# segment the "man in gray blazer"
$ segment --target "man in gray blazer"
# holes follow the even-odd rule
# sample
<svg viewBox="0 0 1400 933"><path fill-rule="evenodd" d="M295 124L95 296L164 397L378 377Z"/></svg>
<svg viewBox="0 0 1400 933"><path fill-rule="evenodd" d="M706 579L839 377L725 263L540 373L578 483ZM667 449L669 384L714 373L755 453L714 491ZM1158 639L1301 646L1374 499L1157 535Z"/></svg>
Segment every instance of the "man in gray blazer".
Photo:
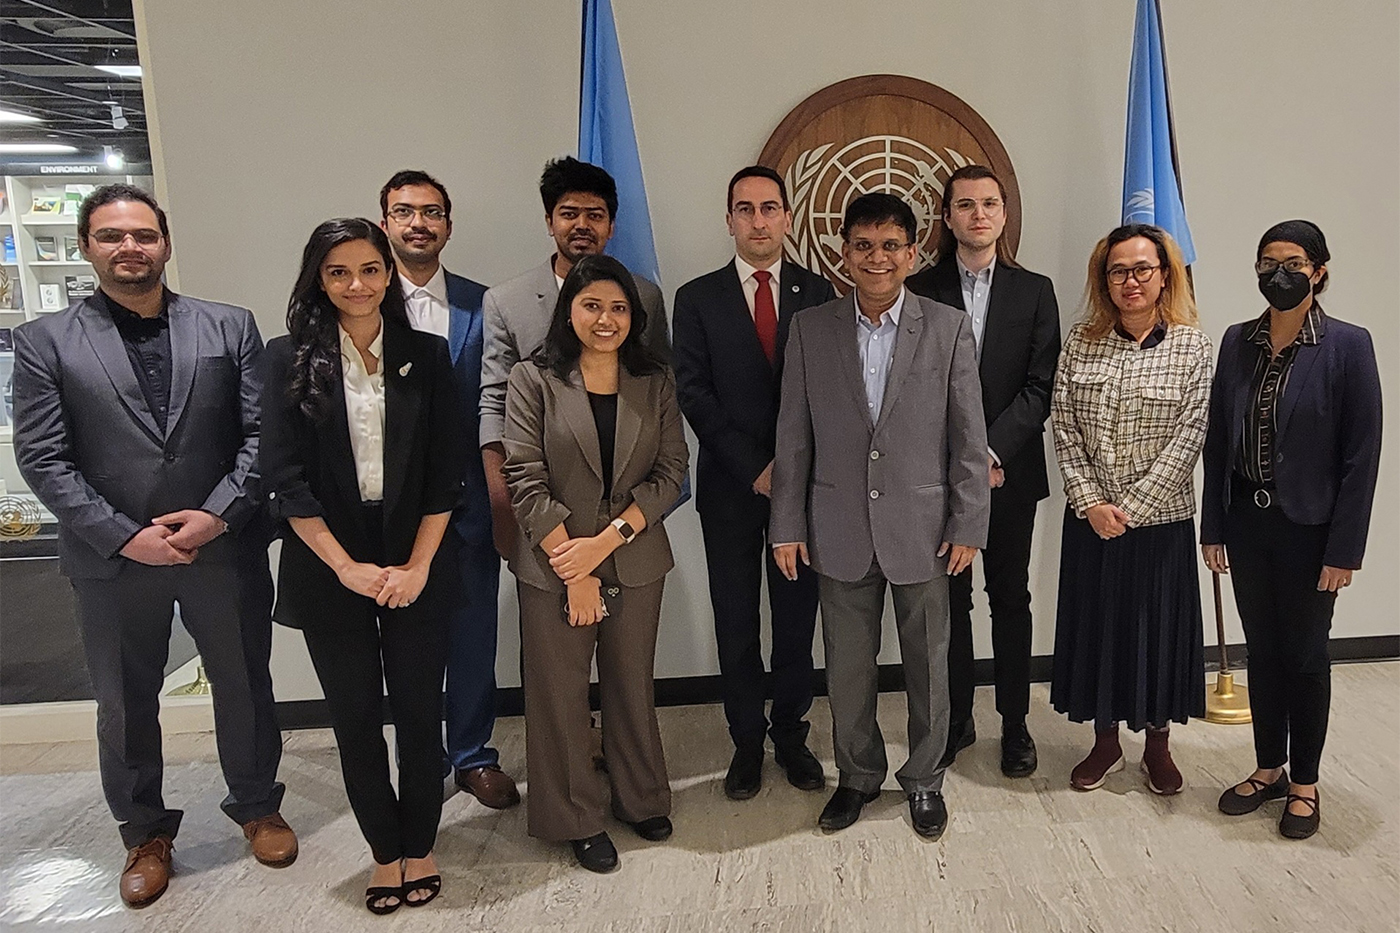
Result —
<svg viewBox="0 0 1400 933"><path fill-rule="evenodd" d="M787 343L775 459L769 536L780 569L793 580L800 560L817 571L839 786L819 817L825 832L847 828L877 795L887 773L885 746L876 718L877 664L886 587L892 591L908 701L908 759L896 776L909 801L913 828L923 837L938 839L947 824L941 760L948 729L947 653L949 636L948 577L965 569L986 540L990 508L985 429L972 328L966 313L907 292L902 285L916 262L916 221L909 206L891 194L858 196L847 208L842 229L844 266L857 288L849 295L794 316Z"/></svg>
<svg viewBox="0 0 1400 933"><path fill-rule="evenodd" d="M77 229L80 248L97 273L101 290L64 310L24 324L15 331L14 444L19 469L37 497L57 517L60 566L76 591L84 650L98 706L98 752L104 792L129 852L120 882L121 897L134 908L149 904L167 890L173 842L183 814L163 802L159 700L175 602L213 684L213 708L220 761L229 792L221 808L243 827L257 860L279 868L297 855L297 839L278 812L284 789L275 779L282 748L273 713L268 661L271 643L267 540L256 497L259 409L256 367L262 344L252 315L245 309L175 295L161 283L171 247L166 216L148 193L125 184L100 187L81 205Z"/></svg>
<svg viewBox="0 0 1400 933"><path fill-rule="evenodd" d="M558 249L546 262L502 284L488 289L483 299L484 337L480 394L480 442L491 503L496 548L503 558L512 557L517 526L503 472L506 388L511 369L518 361L529 358L543 343L564 278L582 256L601 254L613 234L618 204L616 182L604 169L569 156L548 162L539 181L547 229ZM665 362L670 358L665 305L660 289L649 280L633 275L647 317L646 344Z"/></svg>

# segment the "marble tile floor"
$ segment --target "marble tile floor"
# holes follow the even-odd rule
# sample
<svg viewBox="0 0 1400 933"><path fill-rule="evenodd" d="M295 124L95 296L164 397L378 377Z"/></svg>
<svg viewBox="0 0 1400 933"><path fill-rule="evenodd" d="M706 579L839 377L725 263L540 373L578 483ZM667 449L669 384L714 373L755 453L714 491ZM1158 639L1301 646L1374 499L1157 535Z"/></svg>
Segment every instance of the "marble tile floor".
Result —
<svg viewBox="0 0 1400 933"><path fill-rule="evenodd" d="M989 687L978 691L976 715L981 741L961 755L946 784L952 822L941 842L916 837L894 780L852 829L825 837L814 826L827 795L791 789L769 756L762 794L748 802L728 801L719 785L730 751L719 706L663 709L660 717L674 789L675 836L667 844L645 844L621 824L611 830L623 857L620 872L600 877L576 868L566 847L541 844L525 835L525 810L490 811L462 793L446 802L437 855L445 876L444 895L428 907L375 918L361 906L369 859L343 794L333 741L327 729L287 734L282 771L288 792L283 811L302 838L301 858L289 869L271 870L252 861L240 832L216 809L223 792L211 735L173 736L167 740L166 800L185 809L170 892L139 913L122 907L115 887L123 853L100 791L93 742L0 747L0 879L0 930L189 933L392 930L531 933L627 933L921 931L1328 931L1362 933L1400 930L1400 663L1339 665L1335 670L1332 726L1324 765L1322 831L1304 843L1282 840L1275 829L1281 803L1233 820L1214 809L1219 791L1253 767L1249 728L1195 723L1174 729L1174 748L1188 785L1170 800L1149 794L1136 770L1142 737L1126 737L1129 767L1092 794L1069 789L1067 773L1087 748L1091 733L1047 709L1047 687L1035 686L1030 726L1041 753L1036 775L1013 783L998 772L998 724ZM903 696L884 695L879 709L894 768L903 759ZM513 717L499 722L496 737L505 765L523 778L523 722ZM812 712L812 743L834 784L827 706L820 699Z"/></svg>

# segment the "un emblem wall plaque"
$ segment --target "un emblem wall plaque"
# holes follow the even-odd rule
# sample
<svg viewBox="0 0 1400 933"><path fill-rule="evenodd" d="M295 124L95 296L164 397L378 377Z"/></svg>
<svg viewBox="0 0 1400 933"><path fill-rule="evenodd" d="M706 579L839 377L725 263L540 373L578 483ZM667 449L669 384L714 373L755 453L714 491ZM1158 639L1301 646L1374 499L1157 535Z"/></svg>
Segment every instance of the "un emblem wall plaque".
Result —
<svg viewBox="0 0 1400 933"><path fill-rule="evenodd" d="M1020 239L1021 205L1016 177L1007 152L987 122L960 98L932 84L906 76L870 75L848 79L816 92L791 111L770 137L758 160L784 176L793 210L793 228L784 246L789 259L830 279L844 292L852 285L842 266L840 228L846 206L858 195L876 191L897 194L913 207L918 224L919 268L934 261L940 232L944 184L953 171L972 162L993 168L1007 189L1006 241L1014 256Z"/></svg>

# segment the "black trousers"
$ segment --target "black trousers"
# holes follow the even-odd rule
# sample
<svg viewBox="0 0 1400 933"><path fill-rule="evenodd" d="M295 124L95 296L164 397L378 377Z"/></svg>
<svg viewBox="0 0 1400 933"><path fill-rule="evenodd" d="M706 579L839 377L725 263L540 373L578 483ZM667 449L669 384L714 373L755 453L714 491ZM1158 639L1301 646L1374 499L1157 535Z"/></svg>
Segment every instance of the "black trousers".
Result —
<svg viewBox="0 0 1400 933"><path fill-rule="evenodd" d="M801 564L797 581L787 581L775 563L766 534L770 510L768 498L754 494L745 499L711 498L700 513L719 658L724 709L735 747L761 746L767 731L777 745L805 742L810 726L804 719L811 705L814 687L812 648L818 599L816 572ZM766 678L760 643L761 579L766 570L771 618L770 677ZM765 698L772 692L771 720L765 713Z"/></svg>
<svg viewBox="0 0 1400 933"><path fill-rule="evenodd" d="M1036 503L1002 499L994 491L987 546L982 553L982 567L991 614L996 708L1004 720L1024 719L1029 708L1032 625L1029 570ZM971 567L951 579L949 596L951 620L949 651L950 722L955 729L972 716L974 688L974 653L971 615L973 602L972 572Z"/></svg>
<svg viewBox="0 0 1400 933"><path fill-rule="evenodd" d="M272 716L271 682L266 667L271 644L270 618L264 596L255 594L245 601L240 589L240 567L230 563L200 563L184 566L152 567L128 561L114 579L73 579L78 602L82 640L98 707L97 729L99 764L105 796L127 847L138 846L158 834L176 836L183 812L165 805L162 792L163 764L159 704L175 603L179 603L182 623L194 640L213 688L212 701L220 765L229 791L220 808L239 824L278 812L285 788L275 780L281 741Z"/></svg>
<svg viewBox="0 0 1400 933"><path fill-rule="evenodd" d="M1266 769L1290 764L1291 780L1300 784L1315 784L1327 729L1331 694L1329 636L1337 594L1317 591L1329 527L1299 525L1287 520L1278 504L1261 510L1243 490L1236 490L1227 520L1226 541L1232 585L1248 648L1248 682L1257 765Z"/></svg>
<svg viewBox="0 0 1400 933"><path fill-rule="evenodd" d="M389 609L366 597L354 597L345 616L302 629L306 645L324 693L338 747L347 794L355 817L377 863L425 857L434 847L442 807L442 692L448 644L447 618L440 605L439 579L445 570L436 560L423 594L407 609ZM396 737L399 777L397 794L391 782L387 746L383 736L383 684L386 689ZM382 527L382 514L367 507L366 528Z"/></svg>

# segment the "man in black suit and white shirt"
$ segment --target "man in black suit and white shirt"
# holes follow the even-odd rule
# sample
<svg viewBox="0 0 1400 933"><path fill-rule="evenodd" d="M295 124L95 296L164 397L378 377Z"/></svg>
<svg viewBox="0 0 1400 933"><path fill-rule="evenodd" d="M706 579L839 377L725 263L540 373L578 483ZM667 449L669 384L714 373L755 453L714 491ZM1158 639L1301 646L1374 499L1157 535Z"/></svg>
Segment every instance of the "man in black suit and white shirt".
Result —
<svg viewBox="0 0 1400 933"><path fill-rule="evenodd" d="M737 254L733 261L680 287L675 302L673 350L680 406L700 440L697 501L704 537L726 715L735 751L724 785L728 797L748 800L760 791L765 731L773 738L777 760L794 786L812 791L825 785L821 764L805 746L809 725L804 719L814 694L812 649L817 601L816 574L804 565L793 582L781 575L766 541L783 352L792 317L801 309L825 303L835 297L829 281L782 259L783 242L793 220L783 180L772 168L753 166L738 171L729 184L726 220ZM760 644L760 585L766 570L772 624L771 673L766 691ZM765 716L765 692L772 692L772 718Z"/></svg>
<svg viewBox="0 0 1400 933"><path fill-rule="evenodd" d="M1037 502L1049 494L1042 436L1060 345L1059 311L1050 279L1016 266L1004 241L1005 193L999 179L986 166L968 165L953 173L945 188L939 262L906 280L910 291L967 311L972 319L987 426L992 507L988 541L982 560L991 611L997 709L1002 717L1002 771L1009 777L1025 777L1034 772L1037 762L1035 746L1024 722L1028 709L1032 627L1029 586L1029 563ZM943 766L951 765L958 751L974 743L973 706L972 580L970 567L952 579L950 589L951 631L949 650L950 726Z"/></svg>

